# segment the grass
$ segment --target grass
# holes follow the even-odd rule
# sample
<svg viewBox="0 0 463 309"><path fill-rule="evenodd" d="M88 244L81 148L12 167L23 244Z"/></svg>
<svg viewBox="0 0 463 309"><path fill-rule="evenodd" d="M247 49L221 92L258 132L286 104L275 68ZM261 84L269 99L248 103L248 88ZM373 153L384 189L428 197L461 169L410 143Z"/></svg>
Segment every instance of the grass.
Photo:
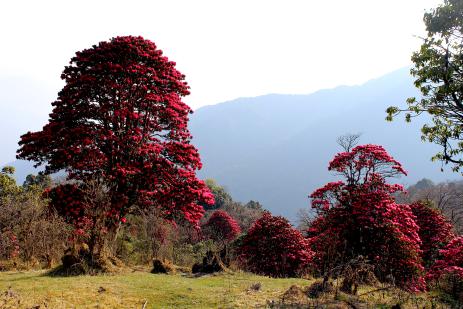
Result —
<svg viewBox="0 0 463 309"><path fill-rule="evenodd" d="M146 308L250 308L258 306L264 306L269 299L278 299L293 283L304 287L311 282L303 279L275 279L243 273L230 273L194 278L177 275L156 275L141 271L112 275L65 277L49 277L42 271L28 271L26 272L8 272L0 273L0 308L43 308L142 308L146 301ZM247 291L251 285L258 282L262 284L261 292ZM104 290L99 293L100 286Z"/></svg>
<svg viewBox="0 0 463 309"><path fill-rule="evenodd" d="M273 300L279 303L284 292L293 284L303 288L312 284L315 280L295 279L275 279L241 272L231 273L223 273L196 278L179 274L174 275L150 274L146 268L134 271L130 270L124 273L109 275L65 277L50 277L44 271L0 272L0 309L23 308L33 309L52 308L139 308L180 308L308 308L312 308L318 304L325 304L321 308L352 308L352 304L358 308L390 308L398 303L403 308L449 308L450 306L438 301L436 296L431 293L414 295L397 289L382 289L366 286L359 288L359 297L341 293L335 294L326 294L318 299L304 299L301 307L291 307L269 306L267 302ZM253 291L248 288L255 283L261 283L261 291Z"/></svg>

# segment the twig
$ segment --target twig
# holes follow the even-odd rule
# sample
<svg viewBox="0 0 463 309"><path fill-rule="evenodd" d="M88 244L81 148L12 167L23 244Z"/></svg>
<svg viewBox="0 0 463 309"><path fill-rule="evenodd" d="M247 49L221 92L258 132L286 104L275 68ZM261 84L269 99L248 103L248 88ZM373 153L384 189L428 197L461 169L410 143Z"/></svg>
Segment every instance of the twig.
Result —
<svg viewBox="0 0 463 309"><path fill-rule="evenodd" d="M147 300L146 300L143 305L142 308L143 309L145 309L148 302Z"/></svg>

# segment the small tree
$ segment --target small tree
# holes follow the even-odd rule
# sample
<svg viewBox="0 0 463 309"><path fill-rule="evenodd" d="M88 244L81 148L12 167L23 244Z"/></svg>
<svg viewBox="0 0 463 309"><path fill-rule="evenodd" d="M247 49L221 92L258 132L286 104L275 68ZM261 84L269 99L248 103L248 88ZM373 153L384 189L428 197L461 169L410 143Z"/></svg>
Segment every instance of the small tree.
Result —
<svg viewBox="0 0 463 309"><path fill-rule="evenodd" d="M238 255L248 269L254 273L276 277L292 277L297 276L304 272L311 262L313 254L308 245L308 242L298 230L294 229L286 219L280 216L272 216L269 212L265 212L262 217L255 222L246 235L242 238L238 248Z"/></svg>
<svg viewBox="0 0 463 309"><path fill-rule="evenodd" d="M383 147L375 145L363 145L344 152L338 153L329 164L329 170L345 177L345 181L331 182L311 194L312 206L317 212L317 216L308 231L309 241L315 253L314 261L320 272L326 276L335 267L339 268L353 260L361 258L366 260L373 265L376 276L383 281L393 279L400 286L412 289L423 287L420 244L418 229L411 210L409 206L395 203L392 193L403 190L401 185L385 183L387 178L406 173L401 164L390 156Z"/></svg>
<svg viewBox="0 0 463 309"><path fill-rule="evenodd" d="M53 185L53 181L50 175L45 175L41 173L37 174L39 175L28 174L22 186L27 190L34 189L40 190L44 190L49 188Z"/></svg>
<svg viewBox="0 0 463 309"><path fill-rule="evenodd" d="M88 238L91 256L98 257L106 246L108 235L114 235L127 214L136 214L138 210L158 209L164 218L172 220L182 217L196 225L204 212L198 202L213 203L213 198L203 181L196 178L195 171L202 167L196 147L190 144L191 136L187 128L188 116L192 111L180 98L190 93L184 77L153 43L140 37L127 36L114 38L77 53L61 76L66 84L59 93L48 123L38 132L29 132L21 137L17 158L31 160L44 165L46 174L65 170L70 184L61 185L51 191L51 205L61 213L67 220L75 225L77 231Z"/></svg>
<svg viewBox="0 0 463 309"><path fill-rule="evenodd" d="M226 212L222 210L217 210L212 214L208 220L202 227L203 230L207 238L211 239L223 245L235 239L241 232L241 230L237 222Z"/></svg>
<svg viewBox="0 0 463 309"><path fill-rule="evenodd" d="M4 198L8 198L10 197L21 192L21 188L16 184L16 180L14 178L15 168L10 166L6 166L1 169L0 174L0 201Z"/></svg>

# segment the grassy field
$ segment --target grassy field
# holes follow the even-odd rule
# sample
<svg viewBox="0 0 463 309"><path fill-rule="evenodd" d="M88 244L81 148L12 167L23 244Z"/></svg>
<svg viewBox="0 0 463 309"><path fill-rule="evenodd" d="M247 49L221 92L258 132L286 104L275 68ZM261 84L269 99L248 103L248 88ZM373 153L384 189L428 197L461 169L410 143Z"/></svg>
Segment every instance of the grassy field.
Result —
<svg viewBox="0 0 463 309"><path fill-rule="evenodd" d="M37 305L43 308L142 308L146 302L146 308L233 308L238 307L247 308L265 304L267 299L276 299L287 289L294 284L302 286L309 285L309 281L301 279L274 279L242 273L224 274L195 278L178 275L157 275L139 271L115 275L64 277L49 277L42 271L35 272L8 272L0 273L0 291L3 295L0 299L0 308L32 308ZM249 287L258 281L263 286L259 292L248 292Z"/></svg>
<svg viewBox="0 0 463 309"><path fill-rule="evenodd" d="M171 308L270 308L268 301L281 301L282 296L292 284L303 288L312 284L315 280L293 279L275 279L243 273L225 273L194 278L187 275L156 275L141 270L112 275L65 277L49 277L42 271L10 272L0 273L0 309L17 308ZM365 296L353 298L341 293L336 297L332 295L320 300L306 299L304 308L324 303L320 308L390 308L393 304L401 303L403 308L447 308L447 306L432 299L431 295L412 296L408 293L395 291L381 291L369 293L373 288L364 287L358 292ZM251 284L261 283L261 288L258 292L250 289ZM278 306L272 308L284 308Z"/></svg>

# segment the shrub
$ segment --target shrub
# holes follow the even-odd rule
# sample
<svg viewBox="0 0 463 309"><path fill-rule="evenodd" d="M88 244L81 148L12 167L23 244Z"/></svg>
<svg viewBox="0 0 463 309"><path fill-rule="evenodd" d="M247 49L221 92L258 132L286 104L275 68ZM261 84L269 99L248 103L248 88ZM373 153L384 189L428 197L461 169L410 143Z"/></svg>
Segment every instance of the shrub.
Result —
<svg viewBox="0 0 463 309"><path fill-rule="evenodd" d="M259 274L275 277L292 277L300 275L308 267L311 262L313 254L310 249L307 241L299 231L293 228L287 220L280 216L272 216L269 212L265 212L263 216L255 222L246 235L242 238L238 248L238 256L246 268L252 272Z"/></svg>
<svg viewBox="0 0 463 309"><path fill-rule="evenodd" d="M58 261L62 254L65 247L69 244L68 239L71 234L71 227L65 223L63 219L47 207L47 201L42 198L42 187L36 184L23 187L17 186L13 176L14 169L10 168L4 168L0 174L0 260L6 260L13 261L18 265L24 263L28 266L36 267L43 266L48 268Z"/></svg>
<svg viewBox="0 0 463 309"><path fill-rule="evenodd" d="M241 230L237 222L226 212L222 210L216 210L210 217L208 221L204 224L202 228L206 237L220 243L227 243L233 240L240 234Z"/></svg>

